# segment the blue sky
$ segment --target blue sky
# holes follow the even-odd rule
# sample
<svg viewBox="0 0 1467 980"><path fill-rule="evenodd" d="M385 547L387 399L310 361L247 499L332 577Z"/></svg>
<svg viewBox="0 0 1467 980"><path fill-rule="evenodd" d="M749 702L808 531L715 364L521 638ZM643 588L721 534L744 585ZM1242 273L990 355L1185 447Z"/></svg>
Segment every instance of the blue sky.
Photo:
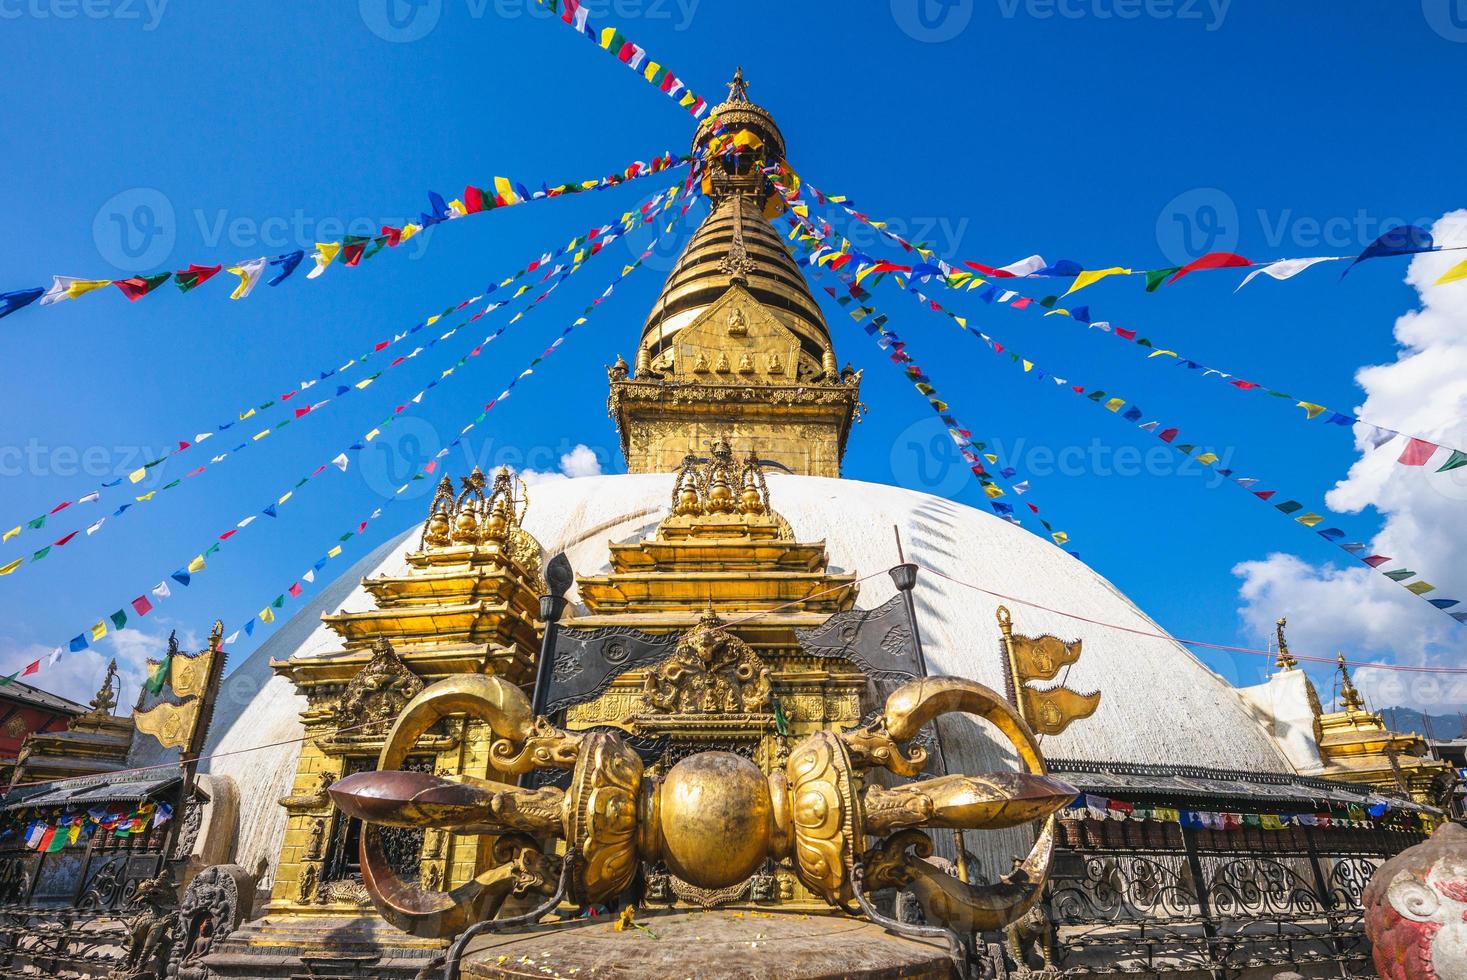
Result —
<svg viewBox="0 0 1467 980"><path fill-rule="evenodd" d="M1467 14L1443 3L992 0L875 0L858 15L830 5L685 0L605 0L590 6L715 102L737 63L785 130L792 162L811 180L953 256L1001 264L1035 252L1092 266L1170 266L1179 255L1227 247L1256 258L1354 253L1398 220L1429 223L1461 204L1459 103ZM621 66L522 0L368 0L319 4L0 0L5 162L0 290L47 283L51 274L106 277L271 255L337 236L353 218L397 225L424 209L429 188L451 195L500 173L535 184L598 176L688 142L692 119ZM170 286L134 305L110 290L0 321L7 411L0 413L0 522L9 527L120 472L465 297L660 187L654 178L626 188L514 209L446 226L360 268L290 282L232 304L223 278L182 297ZM1018 464L1038 503L1086 559L1176 635L1261 646L1260 609L1244 617L1234 565L1286 551L1316 569L1342 553L1201 470L1145 463L1156 442L1074 396L1033 383L894 289L876 296L964 423ZM337 407L307 419L0 583L0 670L9 673L130 600L349 443L488 331L468 330ZM1091 309L1211 364L1345 410L1361 402L1355 371L1397 357L1392 324L1420 301L1401 260L1378 260L1341 280L1326 266L1282 284L1262 278L1235 296L1236 273L1205 273L1148 296L1135 279L1111 279L1086 291ZM351 471L310 483L271 526L243 533L122 646L135 659L167 627L200 637L215 616L237 625L271 599L397 484L416 452L435 450L511 379L634 254L630 246L592 264L439 391ZM954 298L953 307L1051 371L1123 394L1301 500L1319 501L1358 457L1348 430L1305 426L1271 402L1198 381L1078 326ZM631 351L669 256L627 284L481 427L474 460L551 470L578 443L622 469L605 403L603 363ZM838 310L830 310L837 355L864 368L869 416L850 442L847 475L980 501L948 455L927 449L938 432L924 403ZM419 518L423 501L395 506L354 552ZM74 696L94 689L98 664L84 658L56 678ZM1369 506L1335 522L1365 540L1381 523ZM1261 679L1256 663L1207 658L1236 682ZM1404 653L1362 636L1346 654L1390 659ZM184 454L143 486L157 487L204 461ZM116 490L99 509L56 524L56 536L116 507ZM31 531L0 553L4 561L50 541ZM1303 635L1349 643L1287 608ZM1436 653L1461 651L1456 634L1435 635ZM1414 599L1407 618L1445 618Z"/></svg>

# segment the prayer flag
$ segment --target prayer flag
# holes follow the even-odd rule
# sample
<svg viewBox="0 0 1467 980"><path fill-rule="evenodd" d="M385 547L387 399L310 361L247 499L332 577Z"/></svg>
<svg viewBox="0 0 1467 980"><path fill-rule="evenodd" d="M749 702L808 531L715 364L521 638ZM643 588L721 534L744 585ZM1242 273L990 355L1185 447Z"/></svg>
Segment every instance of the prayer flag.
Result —
<svg viewBox="0 0 1467 980"><path fill-rule="evenodd" d="M1252 265L1252 261L1235 253L1225 252L1210 252L1181 267L1167 281L1168 285L1195 271L1233 267L1244 267Z"/></svg>
<svg viewBox="0 0 1467 980"><path fill-rule="evenodd" d="M53 284L40 298L40 305L50 305L77 297L111 284L112 280L87 280L71 277L53 275Z"/></svg>
<svg viewBox="0 0 1467 980"><path fill-rule="evenodd" d="M1272 278L1281 281L1289 279L1317 263L1337 260L1341 258L1337 256L1318 257L1281 260L1266 264L1249 273L1235 289L1235 293L1261 274L1266 274Z"/></svg>
<svg viewBox="0 0 1467 980"><path fill-rule="evenodd" d="M222 270L222 265L202 266L195 264L190 264L188 268L175 273L175 283L182 293L187 293L207 281Z"/></svg>
<svg viewBox="0 0 1467 980"><path fill-rule="evenodd" d="M1369 259L1388 256L1408 254L1434 250L1433 236L1427 231L1415 225L1402 225L1385 232L1361 252L1342 274L1341 279L1358 264Z"/></svg>
<svg viewBox="0 0 1467 980"><path fill-rule="evenodd" d="M264 256L240 263L227 269L231 273L240 277L240 283L231 294L231 300L238 300L248 297L260 280L268 262Z"/></svg>
<svg viewBox="0 0 1467 980"><path fill-rule="evenodd" d="M1398 463L1408 466L1422 466L1427 462L1439 447L1435 444L1418 438L1411 438L1409 442L1398 459Z"/></svg>
<svg viewBox="0 0 1467 980"><path fill-rule="evenodd" d="M306 278L313 279L320 277L328 266L334 261L341 249L341 243L317 243L315 252L312 257L316 264L314 269L308 274Z"/></svg>
<svg viewBox="0 0 1467 980"><path fill-rule="evenodd" d="M148 294L171 278L171 273L160 273L155 275L145 276L135 276L112 283L119 288L130 301L135 301Z"/></svg>
<svg viewBox="0 0 1467 980"><path fill-rule="evenodd" d="M1467 259L1449 269L1433 285L1443 285L1462 280L1467 278ZM5 315L1 311L0 316ZM5 297L0 297L1 301Z"/></svg>
<svg viewBox="0 0 1467 980"><path fill-rule="evenodd" d="M40 287L24 289L0 293L0 319L29 305L42 297L47 290Z"/></svg>
<svg viewBox="0 0 1467 980"><path fill-rule="evenodd" d="M1114 267L1105 269L1081 271L1064 295L1068 295L1086 287L1107 277L1120 274L1129 275L1133 270L1119 267Z"/></svg>

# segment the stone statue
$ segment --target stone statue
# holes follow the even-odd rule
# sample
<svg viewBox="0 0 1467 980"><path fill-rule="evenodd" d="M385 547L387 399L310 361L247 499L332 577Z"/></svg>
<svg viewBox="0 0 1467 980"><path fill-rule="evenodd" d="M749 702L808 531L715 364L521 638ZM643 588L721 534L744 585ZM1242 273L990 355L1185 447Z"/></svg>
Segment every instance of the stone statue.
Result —
<svg viewBox="0 0 1467 980"><path fill-rule="evenodd" d="M161 980L167 974L169 957L177 929L179 904L172 872L167 865L157 877L142 881L127 907L141 909L127 925L127 949L124 964L111 975L118 980Z"/></svg>
<svg viewBox="0 0 1467 980"><path fill-rule="evenodd" d="M315 865L306 865L302 871L299 887L299 901L303 904L310 902L315 893L317 884L317 871Z"/></svg>
<svg viewBox="0 0 1467 980"><path fill-rule="evenodd" d="M1450 980L1467 976L1467 828L1449 822L1440 827L1429 840L1403 851L1377 869L1363 895L1366 933L1372 943L1375 965L1382 980Z"/></svg>

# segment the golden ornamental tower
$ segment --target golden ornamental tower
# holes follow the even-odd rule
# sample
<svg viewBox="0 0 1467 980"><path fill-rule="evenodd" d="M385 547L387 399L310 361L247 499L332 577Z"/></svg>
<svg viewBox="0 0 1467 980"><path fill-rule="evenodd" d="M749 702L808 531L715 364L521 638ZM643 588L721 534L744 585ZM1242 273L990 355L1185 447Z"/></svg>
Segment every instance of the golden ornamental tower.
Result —
<svg viewBox="0 0 1467 980"><path fill-rule="evenodd" d="M712 441L726 438L739 457L754 449L767 464L797 474L836 477L858 403L860 373L838 369L824 317L770 219L784 207L771 193L762 168L783 158L785 141L768 111L749 100L741 69L730 84L730 99L714 108L695 133L693 149L709 158L702 185L712 209L677 261L643 328L633 371L622 361L612 368L609 407L620 434L630 473L675 472L689 454L701 455Z"/></svg>

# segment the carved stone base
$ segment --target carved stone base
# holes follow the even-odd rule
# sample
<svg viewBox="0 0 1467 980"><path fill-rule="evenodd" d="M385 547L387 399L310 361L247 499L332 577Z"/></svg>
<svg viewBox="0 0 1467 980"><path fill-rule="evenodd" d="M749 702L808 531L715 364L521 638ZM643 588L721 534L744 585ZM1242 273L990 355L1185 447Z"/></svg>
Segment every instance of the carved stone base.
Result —
<svg viewBox="0 0 1467 980"><path fill-rule="evenodd" d="M371 911L360 915L268 916L246 924L213 947L213 951L202 960L212 978L288 978L302 976L326 978L380 978L384 980L413 980L424 965L444 951L445 941L417 939L398 930Z"/></svg>
<svg viewBox="0 0 1467 980"><path fill-rule="evenodd" d="M697 977L701 980L724 978L778 977L782 980L820 980L826 978L948 980L954 970L944 945L894 937L866 920L832 915L814 916L733 912L640 914L636 921L656 935L656 940L638 928L615 932L612 918L541 927L527 934L488 937L472 947L461 965L464 979L536 976L593 976L600 980L644 980L651 977Z"/></svg>

